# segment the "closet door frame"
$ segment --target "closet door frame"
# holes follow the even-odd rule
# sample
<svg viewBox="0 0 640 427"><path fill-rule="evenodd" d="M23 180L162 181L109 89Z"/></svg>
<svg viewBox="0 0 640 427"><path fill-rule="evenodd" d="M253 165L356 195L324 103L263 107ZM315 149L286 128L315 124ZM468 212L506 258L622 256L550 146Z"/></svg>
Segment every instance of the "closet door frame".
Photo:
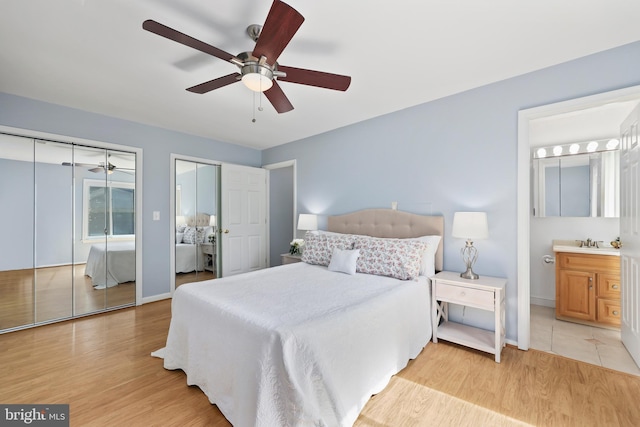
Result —
<svg viewBox="0 0 640 427"><path fill-rule="evenodd" d="M143 241L143 230L142 221L143 217L142 206L143 184L143 150L140 148L105 142L81 138L70 137L63 135L36 131L0 125L0 132L14 135L22 137L81 145L110 150L130 152L136 154L135 193L135 209L136 237L135 241L136 253L136 298L135 305L141 305L143 301L142 295L143 281L142 263L143 255L142 243Z"/></svg>
<svg viewBox="0 0 640 427"><path fill-rule="evenodd" d="M214 160L190 156L175 153L171 153L170 158L170 207L169 212L175 212L176 204L176 200L175 196L176 190L176 160L186 161L220 167L222 162ZM170 217L169 238L170 244L170 293L165 297L172 297L176 287L176 259L175 255L176 237L176 219L175 214L171 214ZM218 205L217 210L219 211L220 207Z"/></svg>

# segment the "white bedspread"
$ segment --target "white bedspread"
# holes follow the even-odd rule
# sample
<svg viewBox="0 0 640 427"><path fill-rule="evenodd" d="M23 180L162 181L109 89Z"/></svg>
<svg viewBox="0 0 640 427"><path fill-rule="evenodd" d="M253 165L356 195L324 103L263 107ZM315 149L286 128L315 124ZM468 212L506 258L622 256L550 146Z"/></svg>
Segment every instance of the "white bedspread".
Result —
<svg viewBox="0 0 640 427"><path fill-rule="evenodd" d="M91 277L93 285L96 289L101 289L114 286L118 284L136 280L135 267L135 241L127 241L125 242L109 242L106 244L95 244L91 246L87 261L85 268L85 275Z"/></svg>
<svg viewBox="0 0 640 427"><path fill-rule="evenodd" d="M195 271L204 271L204 255L199 246L192 244L178 243L175 247L175 273L187 273Z"/></svg>
<svg viewBox="0 0 640 427"><path fill-rule="evenodd" d="M182 285L175 292L172 304L172 317L165 353L164 368L185 370L188 385L198 385L234 426L351 426L371 395L382 391L392 376L406 366L408 360L416 357L432 337L428 278L415 282L363 274L349 275L328 271L326 267L296 263L227 278Z"/></svg>

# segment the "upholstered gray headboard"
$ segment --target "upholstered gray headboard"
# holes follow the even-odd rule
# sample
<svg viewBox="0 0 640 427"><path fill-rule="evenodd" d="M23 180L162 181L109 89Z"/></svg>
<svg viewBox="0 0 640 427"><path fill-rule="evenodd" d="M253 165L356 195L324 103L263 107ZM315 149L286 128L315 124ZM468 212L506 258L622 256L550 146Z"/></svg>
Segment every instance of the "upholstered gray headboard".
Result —
<svg viewBox="0 0 640 427"><path fill-rule="evenodd" d="M347 214L328 217L328 231L341 233L365 235L376 237L393 238L409 238L430 235L438 235L443 236L444 230L444 216L428 216L415 214L389 209L368 209ZM436 252L435 261L436 271L443 271L443 239L441 239Z"/></svg>

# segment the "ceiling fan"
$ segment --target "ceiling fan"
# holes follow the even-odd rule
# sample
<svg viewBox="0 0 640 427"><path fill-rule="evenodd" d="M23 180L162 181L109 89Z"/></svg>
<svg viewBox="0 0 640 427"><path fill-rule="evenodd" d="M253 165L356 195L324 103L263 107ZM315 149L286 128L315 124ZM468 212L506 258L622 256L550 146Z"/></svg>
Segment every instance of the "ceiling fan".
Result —
<svg viewBox="0 0 640 427"><path fill-rule="evenodd" d="M294 108L276 80L342 91L346 91L350 84L351 77L342 75L285 66L277 63L278 58L304 21L304 17L289 5L279 0L274 0L263 26L252 25L247 28L248 35L256 42L253 52L243 52L235 56L213 46L152 20L143 21L143 29L237 65L240 71L205 82L186 89L193 93L203 94L241 80L250 89L257 92L263 92L278 113L288 112Z"/></svg>

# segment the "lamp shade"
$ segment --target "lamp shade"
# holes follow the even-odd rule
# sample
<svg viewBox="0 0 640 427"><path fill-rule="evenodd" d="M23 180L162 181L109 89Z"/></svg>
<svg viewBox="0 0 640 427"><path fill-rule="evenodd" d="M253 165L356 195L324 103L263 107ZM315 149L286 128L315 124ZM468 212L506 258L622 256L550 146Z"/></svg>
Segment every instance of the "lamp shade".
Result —
<svg viewBox="0 0 640 427"><path fill-rule="evenodd" d="M317 215L311 214L300 214L298 220L298 224L297 226L298 230L317 230Z"/></svg>
<svg viewBox="0 0 640 427"><path fill-rule="evenodd" d="M216 220L216 216L215 215L211 215L210 217L210 221L209 225L215 227L217 224Z"/></svg>
<svg viewBox="0 0 640 427"><path fill-rule="evenodd" d="M488 227L487 216L485 212L455 212L453 220L453 225L452 236L457 238L470 239L484 239L488 238Z"/></svg>

